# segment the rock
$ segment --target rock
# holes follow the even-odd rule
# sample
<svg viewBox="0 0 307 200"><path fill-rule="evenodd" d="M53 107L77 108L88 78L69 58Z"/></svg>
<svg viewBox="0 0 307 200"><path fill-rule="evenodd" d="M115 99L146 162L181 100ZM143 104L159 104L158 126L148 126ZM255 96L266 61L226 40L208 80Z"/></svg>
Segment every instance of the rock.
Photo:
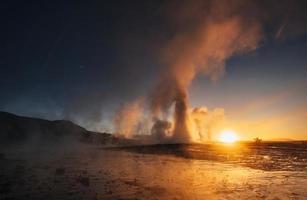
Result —
<svg viewBox="0 0 307 200"><path fill-rule="evenodd" d="M64 175L66 171L66 169L64 168L57 168L55 172L55 175Z"/></svg>
<svg viewBox="0 0 307 200"><path fill-rule="evenodd" d="M85 177L81 176L78 178L78 182L82 184L84 186L89 187L90 186L90 182L89 177Z"/></svg>

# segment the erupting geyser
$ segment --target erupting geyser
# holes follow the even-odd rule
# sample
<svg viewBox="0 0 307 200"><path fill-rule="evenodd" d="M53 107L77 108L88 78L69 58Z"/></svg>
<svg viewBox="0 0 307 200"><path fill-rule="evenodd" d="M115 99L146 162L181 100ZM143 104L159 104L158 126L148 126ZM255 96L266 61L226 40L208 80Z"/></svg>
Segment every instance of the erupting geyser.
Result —
<svg viewBox="0 0 307 200"><path fill-rule="evenodd" d="M214 80L223 73L225 60L233 55L245 53L255 49L260 41L261 35L260 25L257 20L246 15L246 13L240 12L239 5L234 4L227 9L223 9L226 5L226 1L213 1L205 5L199 2L198 9L204 9L194 13L184 12L196 5L193 3L183 4L178 10L184 14L178 24L179 32L174 35L166 46L162 54L162 62L167 68L162 73L158 84L154 91L151 102L153 110L153 114L157 113L167 114L172 105L175 104L174 119L174 127L172 137L173 141L187 142L200 139L200 136L192 130L198 127L194 123L190 118L190 113L188 97L188 89L191 82L197 74L204 74L209 76ZM188 21L193 21L193 27L190 23L190 28L186 29Z"/></svg>
<svg viewBox="0 0 307 200"><path fill-rule="evenodd" d="M191 130L189 130L188 115L188 109L187 104L184 100L180 99L179 99L175 101L175 112L175 128L172 136L176 142L184 142L189 141L192 139L191 136Z"/></svg>
<svg viewBox="0 0 307 200"><path fill-rule="evenodd" d="M250 5L237 1L188 1L176 6L176 16L168 15L170 20L174 20L176 33L169 40L161 52L161 65L165 66L161 71L155 88L149 97L150 111L154 123L168 120L169 113L174 109L171 122L174 123L170 136L160 136L167 132L161 129L152 131L152 134L157 134L162 138L167 138L171 141L176 142L189 142L203 139L200 128L202 127L201 123L209 123L199 120L193 120L193 112L189 105L188 90L191 83L196 76L201 74L209 76L213 80L215 80L224 73L224 65L226 60L233 55L242 54L249 52L257 48L259 42L262 36L260 22L246 11ZM208 138L210 138L210 125L208 125ZM156 127L155 123L152 127Z"/></svg>

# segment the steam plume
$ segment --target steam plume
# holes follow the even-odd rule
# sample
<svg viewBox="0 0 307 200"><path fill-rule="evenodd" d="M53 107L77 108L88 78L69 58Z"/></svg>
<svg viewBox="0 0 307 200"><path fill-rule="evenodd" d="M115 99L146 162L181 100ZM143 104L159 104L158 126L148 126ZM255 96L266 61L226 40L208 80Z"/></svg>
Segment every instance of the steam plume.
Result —
<svg viewBox="0 0 307 200"><path fill-rule="evenodd" d="M174 128L172 137L173 141L180 142L187 142L199 139L199 135L191 130L193 129L188 109L189 107L188 90L191 83L197 74L204 74L215 80L223 74L225 61L230 57L237 54L243 54L256 49L262 36L260 24L255 17L247 15L247 10L250 5L239 3L236 1L212 1L208 2L196 1L182 5L183 7L175 8L183 13L183 16L176 16L179 32L174 35L164 49L162 53L162 63L167 67L161 72L161 77L151 97L151 110L155 118L162 119L169 111L174 104ZM195 12L195 9L202 9Z"/></svg>
<svg viewBox="0 0 307 200"><path fill-rule="evenodd" d="M142 114L142 100L138 99L132 103L123 105L116 113L115 117L114 118L115 130L116 134L120 136L124 136L126 138L131 138L134 134L136 131L138 123L139 124Z"/></svg>
<svg viewBox="0 0 307 200"><path fill-rule="evenodd" d="M205 107L201 107L199 108L194 108L191 113L191 116L195 125L194 127L194 131L199 134L199 138L201 141L208 140L206 141L211 141L212 139L212 135L213 129L223 122L225 116L224 115L224 109L220 108L217 108L211 111L210 111Z"/></svg>
<svg viewBox="0 0 307 200"><path fill-rule="evenodd" d="M151 122L146 130L151 130L152 137L159 141L188 142L197 140L210 139L213 129L224 119L224 109L215 109L211 111L204 107L200 108L190 108L188 91L193 80L200 75L204 75L215 81L224 74L225 63L230 57L251 52L257 48L263 36L262 26L269 25L282 21L286 21L286 29L283 25L277 32L276 38L306 32L304 26L297 26L293 22L298 18L305 22L305 17L300 1L296 1L282 0L277 6L275 2L267 1L247 0L243 1L239 0L200 0L186 1L172 1L162 9L162 14L169 27L167 40L162 40L165 45L159 46L160 52L159 57L162 68L158 76L159 78L148 98ZM117 132L129 132L123 135L130 136L140 122L138 111L141 110L124 106L115 118Z"/></svg>

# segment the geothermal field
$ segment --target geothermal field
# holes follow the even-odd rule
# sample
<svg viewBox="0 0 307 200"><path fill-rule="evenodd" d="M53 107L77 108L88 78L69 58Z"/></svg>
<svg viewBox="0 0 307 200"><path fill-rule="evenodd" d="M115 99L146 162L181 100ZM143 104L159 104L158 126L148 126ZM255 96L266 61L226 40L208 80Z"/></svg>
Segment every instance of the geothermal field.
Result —
<svg viewBox="0 0 307 200"><path fill-rule="evenodd" d="M0 1L1 12L0 51L0 200L166 200L307 200L307 12L307 0L108 0L69 1L55 0L31 1L15 0L11 1Z"/></svg>
<svg viewBox="0 0 307 200"><path fill-rule="evenodd" d="M101 133L89 131L69 121L61 120L52 121L20 116L0 111L1 144L0 153L0 199L135 199L307 199L307 141L267 142L259 139L252 142L233 141L230 132L225 132L225 142L201 142L177 143L173 142L171 137L163 142L156 143L156 137L136 137L129 139L106 133Z"/></svg>
<svg viewBox="0 0 307 200"><path fill-rule="evenodd" d="M44 148L34 149L28 148L11 150L1 154L0 163L0 199L145 199L276 199L307 199L307 144L300 143L268 143L262 144L244 143L229 145L220 144L200 145L180 145L176 144L126 147L95 147L87 145L81 145L70 147Z"/></svg>

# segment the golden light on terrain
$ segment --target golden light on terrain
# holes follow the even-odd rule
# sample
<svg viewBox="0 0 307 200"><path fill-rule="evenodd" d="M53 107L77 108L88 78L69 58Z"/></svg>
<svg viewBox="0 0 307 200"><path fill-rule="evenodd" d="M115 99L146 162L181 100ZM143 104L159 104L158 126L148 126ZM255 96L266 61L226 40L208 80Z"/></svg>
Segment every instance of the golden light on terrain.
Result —
<svg viewBox="0 0 307 200"><path fill-rule="evenodd" d="M238 139L236 132L232 130L225 130L221 132L219 139L220 142L227 143L233 143L237 141Z"/></svg>

